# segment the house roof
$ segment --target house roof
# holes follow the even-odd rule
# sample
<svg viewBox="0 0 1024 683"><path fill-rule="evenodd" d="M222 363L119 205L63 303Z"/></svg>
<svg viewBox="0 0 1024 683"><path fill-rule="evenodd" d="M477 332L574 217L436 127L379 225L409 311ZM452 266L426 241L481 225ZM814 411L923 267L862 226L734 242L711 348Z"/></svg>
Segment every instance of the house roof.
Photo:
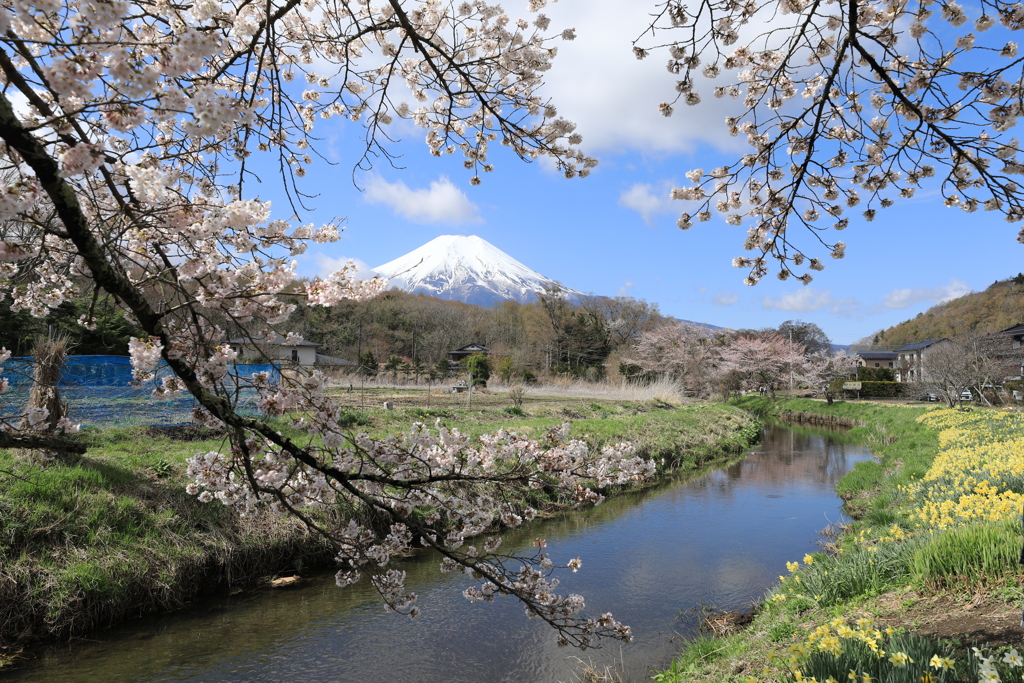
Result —
<svg viewBox="0 0 1024 683"><path fill-rule="evenodd" d="M927 348L939 342L947 340L946 338L941 338L937 339L934 339L918 342L901 347L896 351L901 352L917 350Z"/></svg>
<svg viewBox="0 0 1024 683"><path fill-rule="evenodd" d="M1024 322L1018 324L1006 329L999 332L999 334L1012 335L1010 336L1019 335L1024 335Z"/></svg>
<svg viewBox="0 0 1024 683"><path fill-rule="evenodd" d="M897 352L889 351L857 351L855 354L865 360L895 360L898 356Z"/></svg>
<svg viewBox="0 0 1024 683"><path fill-rule="evenodd" d="M276 341L272 342L265 342L262 337L253 337L251 338L238 338L229 340L227 343L241 345L251 344L255 345L258 344L269 343L274 345L285 346L318 347L323 345L305 340L292 344L286 343L283 337Z"/></svg>
<svg viewBox="0 0 1024 683"><path fill-rule="evenodd" d="M489 353L490 351L488 348L480 344L475 344L475 343L460 348L450 352L450 353L471 352L480 352Z"/></svg>

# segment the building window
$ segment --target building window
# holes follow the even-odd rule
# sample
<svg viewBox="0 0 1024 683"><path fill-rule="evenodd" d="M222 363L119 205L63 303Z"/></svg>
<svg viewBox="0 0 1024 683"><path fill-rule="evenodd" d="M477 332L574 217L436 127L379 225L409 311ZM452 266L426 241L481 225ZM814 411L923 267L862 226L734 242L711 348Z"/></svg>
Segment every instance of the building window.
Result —
<svg viewBox="0 0 1024 683"><path fill-rule="evenodd" d="M893 363L891 362L889 362L888 365L889 368L893 368Z"/></svg>
<svg viewBox="0 0 1024 683"><path fill-rule="evenodd" d="M291 361L297 363L299 362L299 353L297 349L292 349L291 352Z"/></svg>

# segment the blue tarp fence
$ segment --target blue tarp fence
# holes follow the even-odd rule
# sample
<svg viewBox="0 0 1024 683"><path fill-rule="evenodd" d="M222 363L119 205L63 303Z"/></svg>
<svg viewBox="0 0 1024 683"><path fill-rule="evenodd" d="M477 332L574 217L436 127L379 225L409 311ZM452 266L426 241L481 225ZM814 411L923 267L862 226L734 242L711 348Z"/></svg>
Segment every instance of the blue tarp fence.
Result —
<svg viewBox="0 0 1024 683"><path fill-rule="evenodd" d="M157 399L151 395L162 379L172 374L165 362L160 360L153 380L137 387L131 385L132 378L130 360L127 356L68 356L58 386L62 400L68 404L68 416L73 423L85 426L176 425L193 423L192 410L197 404L194 398L186 392L173 399ZM0 376L8 379L10 389L0 396L0 417L13 418L23 414L33 382L34 358L10 358L0 368ZM254 413L257 396L251 385L251 375L260 372L268 372L275 383L280 379L280 368L270 364L233 364L224 379L225 386L238 394L238 410L244 413Z"/></svg>

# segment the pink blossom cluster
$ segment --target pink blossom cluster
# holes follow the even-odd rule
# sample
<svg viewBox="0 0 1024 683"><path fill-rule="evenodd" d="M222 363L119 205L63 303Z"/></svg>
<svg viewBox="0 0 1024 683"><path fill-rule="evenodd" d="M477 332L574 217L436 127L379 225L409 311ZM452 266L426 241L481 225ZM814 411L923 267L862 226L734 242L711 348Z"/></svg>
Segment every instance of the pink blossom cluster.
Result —
<svg viewBox="0 0 1024 683"><path fill-rule="evenodd" d="M153 378L155 369L162 356L163 346L161 339L148 338L140 339L131 336L128 346L129 355L132 368L133 380L136 384L141 384Z"/></svg>
<svg viewBox="0 0 1024 683"><path fill-rule="evenodd" d="M415 541L441 551L443 571L460 569L480 583L464 592L467 599L489 601L499 594L517 595L531 615L543 617L576 643L588 646L595 635L628 638L630 631L607 615L599 619L581 618L582 597L556 595L557 580L548 577L555 565L544 551L525 557L500 553L501 537L489 536L476 546L469 542L490 530L521 525L535 518L536 511L472 487L454 486L458 482L492 482L499 487L555 487L569 503L598 503L603 499L591 489L645 480L654 474L655 464L632 455L636 447L622 443L593 452L582 441L568 439L568 424L550 430L540 442L506 431L474 440L439 424L432 430L419 423L400 436L382 440L343 431L335 421L339 410L324 396L312 402L319 410L297 419L295 425L321 435L322 445L308 447L310 461L298 460L266 439L250 438L230 455L213 452L199 454L189 460L190 492L205 501L217 500L250 515L261 503L283 512L359 499L398 520L382 535L351 519L336 525L331 532L342 568L336 578L339 585L349 585L368 572L390 608L415 615L415 595L404 591L404 574L385 569L394 557L410 552ZM291 405L298 390L264 386L268 407L275 411ZM582 565L577 558L566 565L575 572Z"/></svg>

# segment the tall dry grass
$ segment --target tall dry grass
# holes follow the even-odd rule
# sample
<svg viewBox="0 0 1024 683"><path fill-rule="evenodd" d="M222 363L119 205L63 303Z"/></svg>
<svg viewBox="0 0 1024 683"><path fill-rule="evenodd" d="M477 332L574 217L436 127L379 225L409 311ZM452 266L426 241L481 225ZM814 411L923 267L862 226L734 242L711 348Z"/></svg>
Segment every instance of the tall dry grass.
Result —
<svg viewBox="0 0 1024 683"><path fill-rule="evenodd" d="M35 343L31 351L35 361L33 384L29 396L28 408L46 409L48 413L44 423L38 426L44 431L54 431L58 423L67 414L68 404L61 401L58 384L70 347L70 339L63 334L51 339L41 337ZM29 427L28 420L23 421L22 428Z"/></svg>
<svg viewBox="0 0 1024 683"><path fill-rule="evenodd" d="M688 402L683 396L682 387L678 382L664 378L647 385L633 384L621 379L613 379L597 382L571 378L553 377L534 384L524 385L528 395L535 396L633 401L661 400L676 405ZM328 386L358 389L391 389L402 390L415 389L426 390L430 388L436 393L444 391L459 382L459 378L450 378L428 384L422 377L418 385L400 378L396 381L389 377L360 378L354 374L328 378ZM506 393L522 384L505 385L493 377L485 388L488 393Z"/></svg>
<svg viewBox="0 0 1024 683"><path fill-rule="evenodd" d="M528 389L529 394L539 396L635 401L659 400L678 405L687 401L683 397L681 385L677 382L663 378L651 384L639 385L620 380L608 380L601 382L591 382L583 380L567 378L551 378L541 383L530 385ZM508 391L508 387L496 386L488 386L489 391L499 392Z"/></svg>

